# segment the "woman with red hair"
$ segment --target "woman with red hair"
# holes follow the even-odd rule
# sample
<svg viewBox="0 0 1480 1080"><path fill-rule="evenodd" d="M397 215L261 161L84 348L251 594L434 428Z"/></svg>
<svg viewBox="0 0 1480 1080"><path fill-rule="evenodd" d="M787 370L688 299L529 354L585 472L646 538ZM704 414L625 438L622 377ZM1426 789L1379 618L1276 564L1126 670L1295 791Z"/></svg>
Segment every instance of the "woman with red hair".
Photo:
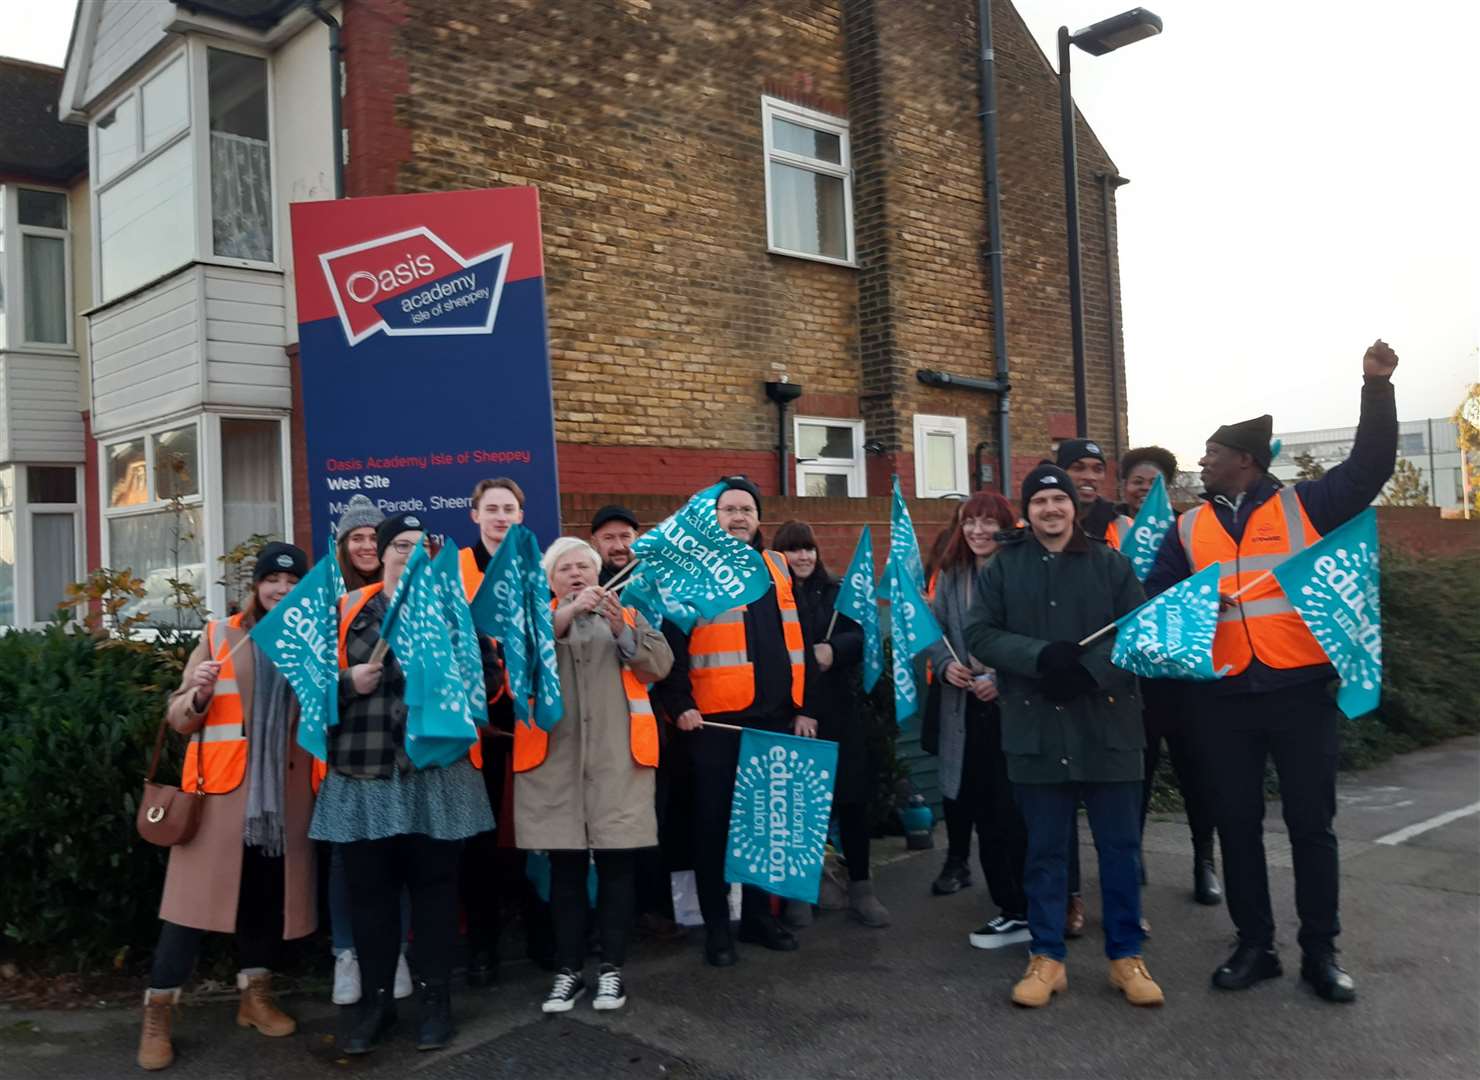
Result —
<svg viewBox="0 0 1480 1080"><path fill-rule="evenodd" d="M1001 744L1001 722L995 673L967 651L964 629L978 573L996 551L999 534L1015 529L1018 520L1009 503L996 492L978 491L963 504L939 562L932 607L949 644L939 642L925 653L940 680L939 738L940 774L948 836L948 856L935 891L948 892L970 882L968 864L972 832L976 832L981 866L998 914L968 936L973 947L991 949L1029 941L1022 876L1026 849L1026 831L1014 801Z"/></svg>

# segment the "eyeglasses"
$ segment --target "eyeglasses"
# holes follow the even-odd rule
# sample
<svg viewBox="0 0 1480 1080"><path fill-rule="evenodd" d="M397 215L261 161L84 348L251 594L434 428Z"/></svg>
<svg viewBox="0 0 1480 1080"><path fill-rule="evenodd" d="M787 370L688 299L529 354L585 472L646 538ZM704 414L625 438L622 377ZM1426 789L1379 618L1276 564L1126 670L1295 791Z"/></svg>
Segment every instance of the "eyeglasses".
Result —
<svg viewBox="0 0 1480 1080"><path fill-rule="evenodd" d="M751 507L719 507L717 513L737 516L758 517L758 511Z"/></svg>
<svg viewBox="0 0 1480 1080"><path fill-rule="evenodd" d="M389 546L399 554L408 555L413 551L416 545L415 542L407 540L397 540L392 542Z"/></svg>

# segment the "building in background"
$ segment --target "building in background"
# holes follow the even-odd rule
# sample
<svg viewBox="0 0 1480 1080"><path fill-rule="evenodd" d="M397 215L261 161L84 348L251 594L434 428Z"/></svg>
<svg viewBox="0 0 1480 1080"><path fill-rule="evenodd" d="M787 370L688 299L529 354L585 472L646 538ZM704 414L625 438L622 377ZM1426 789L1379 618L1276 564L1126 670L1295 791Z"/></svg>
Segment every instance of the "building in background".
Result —
<svg viewBox="0 0 1480 1080"><path fill-rule="evenodd" d="M1464 505L1464 479L1457 426L1451 418L1400 422L1398 456L1415 467L1428 490L1430 504L1443 509L1455 509ZM1342 463L1349 455L1356 433L1356 427L1275 434L1282 442L1281 451L1270 470L1280 480L1290 483L1300 478L1302 466L1295 460L1306 456L1323 470Z"/></svg>

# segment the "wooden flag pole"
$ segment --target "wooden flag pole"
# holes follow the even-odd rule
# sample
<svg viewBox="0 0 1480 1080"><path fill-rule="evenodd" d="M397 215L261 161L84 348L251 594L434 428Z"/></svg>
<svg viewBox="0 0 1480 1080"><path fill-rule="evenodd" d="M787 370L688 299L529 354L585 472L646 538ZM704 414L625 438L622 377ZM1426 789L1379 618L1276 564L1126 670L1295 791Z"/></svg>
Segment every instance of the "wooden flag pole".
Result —
<svg viewBox="0 0 1480 1080"><path fill-rule="evenodd" d="M830 643L831 636L835 628L839 613L835 609L832 614L827 630L822 643Z"/></svg>
<svg viewBox="0 0 1480 1080"><path fill-rule="evenodd" d="M378 640L373 648L368 662L373 664L382 662L389 648L388 642L383 638Z"/></svg>
<svg viewBox="0 0 1480 1080"><path fill-rule="evenodd" d="M634 558L629 561L627 565L617 572L606 584L603 588L609 591L613 590L615 585L630 573L636 566L640 564L641 560Z"/></svg>

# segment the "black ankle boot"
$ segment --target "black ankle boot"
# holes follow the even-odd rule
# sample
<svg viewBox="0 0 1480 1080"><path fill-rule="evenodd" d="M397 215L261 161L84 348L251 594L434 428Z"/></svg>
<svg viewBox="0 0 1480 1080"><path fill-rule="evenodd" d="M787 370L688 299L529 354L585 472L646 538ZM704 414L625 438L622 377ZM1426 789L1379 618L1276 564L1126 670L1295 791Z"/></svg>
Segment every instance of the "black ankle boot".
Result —
<svg viewBox="0 0 1480 1080"><path fill-rule="evenodd" d="M1194 843L1194 897L1197 903L1209 906L1215 906L1221 904L1223 897L1221 886L1215 871L1213 846L1210 840Z"/></svg>
<svg viewBox="0 0 1480 1080"><path fill-rule="evenodd" d="M346 1010L346 1023L339 1041L340 1052L347 1055L362 1055L370 1052L383 1034L397 1022L397 1012L391 992L385 988L373 992L366 990L357 1006Z"/></svg>
<svg viewBox="0 0 1480 1080"><path fill-rule="evenodd" d="M421 1017L417 1038L417 1050L433 1050L443 1048L451 1042L455 1035L450 1008L450 991L447 981L425 981L420 984L421 998Z"/></svg>

